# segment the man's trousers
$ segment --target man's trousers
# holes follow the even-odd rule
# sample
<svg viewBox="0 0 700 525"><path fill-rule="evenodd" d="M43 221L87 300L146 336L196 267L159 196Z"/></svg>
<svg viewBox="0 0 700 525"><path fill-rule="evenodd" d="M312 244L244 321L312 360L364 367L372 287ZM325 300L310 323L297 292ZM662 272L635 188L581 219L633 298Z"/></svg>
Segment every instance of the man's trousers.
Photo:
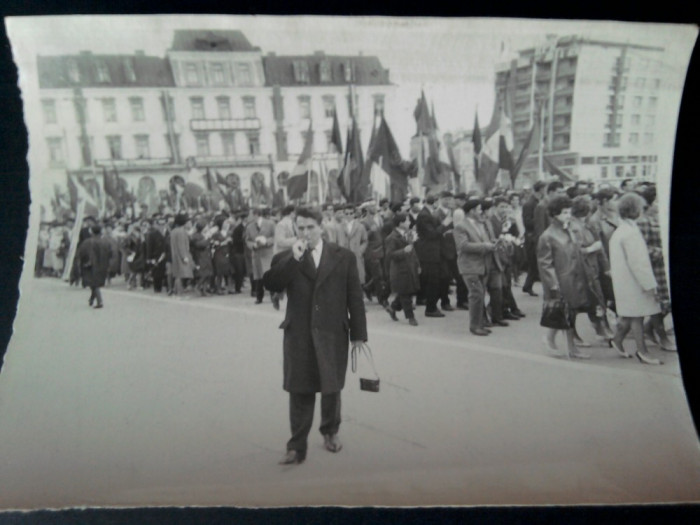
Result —
<svg viewBox="0 0 700 525"><path fill-rule="evenodd" d="M308 448L307 439L313 422L316 393L290 393L290 420L292 437L287 444L287 450L294 450L304 454ZM321 419L320 432L324 435L332 435L337 433L341 420L341 396L339 392L321 395Z"/></svg>

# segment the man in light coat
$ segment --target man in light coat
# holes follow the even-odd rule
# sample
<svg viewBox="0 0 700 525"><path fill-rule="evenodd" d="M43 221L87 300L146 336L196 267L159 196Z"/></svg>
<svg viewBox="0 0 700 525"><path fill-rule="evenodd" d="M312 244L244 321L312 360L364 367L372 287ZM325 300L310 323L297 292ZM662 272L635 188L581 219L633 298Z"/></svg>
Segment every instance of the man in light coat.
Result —
<svg viewBox="0 0 700 525"><path fill-rule="evenodd" d="M307 209L300 209L297 213L296 222L298 239L290 249L274 256L270 270L263 277L264 285L272 292L286 291L288 298L285 319L280 326L284 331L283 355L284 389L289 392L291 437L287 444L287 452L280 464L299 464L306 458L308 435L312 426L316 393L321 392L321 432L324 437L324 447L331 452L339 452L342 446L337 436L341 420L340 411L341 406L340 393L344 386L348 360L348 339L355 348L367 340L366 319L356 261L352 252L333 243L322 241L321 214Z"/></svg>

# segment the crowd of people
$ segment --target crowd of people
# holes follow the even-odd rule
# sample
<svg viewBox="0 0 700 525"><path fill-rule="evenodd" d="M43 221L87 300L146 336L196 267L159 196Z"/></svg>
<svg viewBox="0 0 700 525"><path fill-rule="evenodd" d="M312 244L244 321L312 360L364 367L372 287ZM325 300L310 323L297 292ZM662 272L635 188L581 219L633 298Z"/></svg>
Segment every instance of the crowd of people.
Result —
<svg viewBox="0 0 700 525"><path fill-rule="evenodd" d="M521 292L536 297L532 284L542 281L543 307L553 302L566 303L568 324L548 330L543 340L544 349L552 355L585 359L591 356L583 349L590 345L576 331L576 314L585 313L599 338L622 356L634 357L647 364L661 364L646 349L647 340L659 345L662 350L675 351L664 327L664 317L671 311L661 243L655 185L626 179L619 188L604 184L597 188L586 182L563 183L557 180L548 183L538 182L519 191L496 191L485 197L476 192L453 194L447 191L421 199L414 197L399 203L372 200L359 204L327 204L321 207L323 240L349 249L354 254L360 281L368 302L376 300L395 322L400 311L411 326L418 325L415 310L423 306L426 319L440 318L455 310L469 310L469 331L475 336L485 336L524 317L513 292L525 274ZM70 283L98 288L121 274L130 289L147 288L179 298L242 293L246 278L257 305L265 302L266 292L262 280L275 254L290 249L297 239L296 208L290 205L280 209L261 208L228 212L157 215L134 221L119 217L100 221L88 216L79 232L78 250L70 274ZM35 274L62 276L73 223L41 225ZM631 329L637 347L634 354L624 349L624 338ZM278 291L269 294L271 304L278 309L284 294ZM566 352L558 348L556 338L559 330L566 334ZM99 290L90 299L91 306L103 306ZM100 242L85 242L99 236ZM95 272L103 264L106 271Z"/></svg>

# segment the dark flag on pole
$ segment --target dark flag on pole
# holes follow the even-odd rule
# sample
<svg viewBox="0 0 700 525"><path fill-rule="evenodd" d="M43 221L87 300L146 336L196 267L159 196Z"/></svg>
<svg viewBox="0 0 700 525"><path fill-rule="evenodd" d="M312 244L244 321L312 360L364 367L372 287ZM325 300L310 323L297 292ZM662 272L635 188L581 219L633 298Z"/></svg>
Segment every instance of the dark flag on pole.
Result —
<svg viewBox="0 0 700 525"><path fill-rule="evenodd" d="M333 145L336 151L336 153L341 154L343 153L342 140L339 124L336 111L334 109L333 116L333 125L331 133L331 145Z"/></svg>
<svg viewBox="0 0 700 525"><path fill-rule="evenodd" d="M353 203L360 203L366 199L368 191L369 175L365 176L364 171L364 163L357 122L353 119L351 132L348 137L348 142L345 154L345 161L340 178L341 182L340 187L343 194L348 202Z"/></svg>
<svg viewBox="0 0 700 525"><path fill-rule="evenodd" d="M301 199L308 189L308 181L311 168L313 153L313 133L311 121L305 139L304 148L292 173L288 180L287 187L287 193L290 200Z"/></svg>

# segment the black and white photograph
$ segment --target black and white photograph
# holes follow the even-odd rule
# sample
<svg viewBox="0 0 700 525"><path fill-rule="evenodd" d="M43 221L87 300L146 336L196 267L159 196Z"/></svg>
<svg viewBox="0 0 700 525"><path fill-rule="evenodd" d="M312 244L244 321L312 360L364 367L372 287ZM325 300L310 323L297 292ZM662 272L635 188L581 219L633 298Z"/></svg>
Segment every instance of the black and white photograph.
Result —
<svg viewBox="0 0 700 525"><path fill-rule="evenodd" d="M0 375L0 510L156 507L381 507L693 504L700 502L700 446L683 383L679 355L697 350L676 337L669 265L670 195L679 110L698 27L691 24L496 18L192 15L11 16L4 20L16 69L27 136L31 203L16 317Z"/></svg>

